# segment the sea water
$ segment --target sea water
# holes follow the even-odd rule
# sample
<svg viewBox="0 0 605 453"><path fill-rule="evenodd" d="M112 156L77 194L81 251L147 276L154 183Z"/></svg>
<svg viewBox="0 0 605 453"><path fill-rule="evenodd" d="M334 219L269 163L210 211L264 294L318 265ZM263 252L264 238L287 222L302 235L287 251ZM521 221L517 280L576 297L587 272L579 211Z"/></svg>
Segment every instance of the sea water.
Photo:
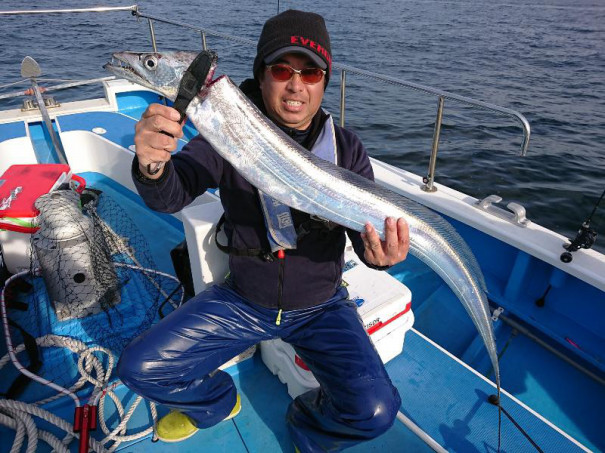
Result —
<svg viewBox="0 0 605 453"><path fill-rule="evenodd" d="M403 1L320 0L309 3L290 1L271 2L206 0L202 2L149 0L139 4L141 12L256 41L266 18L291 7L322 13L331 32L333 61L434 87L520 111L529 121L533 131L527 156L519 158L522 130L512 119L486 111L469 108L446 99L435 180L480 198L494 194L526 206L528 219L571 237L590 213L605 187L605 5L595 0ZM25 54L34 57L43 69L43 77L69 80L107 76L102 67L113 50L151 50L147 20L137 20L127 12L120 13L0 17L0 86L20 79L19 65ZM437 97L347 73L345 123L361 137L372 156L424 176L427 172L437 106ZM219 53L219 72L239 82L250 76L256 47L207 35L208 45ZM158 23L154 26L159 49L200 49L202 40L198 32ZM39 9L96 6L98 2L68 0L60 3L48 0L30 1L3 0L0 9ZM338 117L340 71L334 71L326 92L325 107ZM98 86L55 93L60 101L103 95ZM591 221L601 235L596 246L605 251L605 200ZM0 101L0 108L20 105L21 99Z"/></svg>

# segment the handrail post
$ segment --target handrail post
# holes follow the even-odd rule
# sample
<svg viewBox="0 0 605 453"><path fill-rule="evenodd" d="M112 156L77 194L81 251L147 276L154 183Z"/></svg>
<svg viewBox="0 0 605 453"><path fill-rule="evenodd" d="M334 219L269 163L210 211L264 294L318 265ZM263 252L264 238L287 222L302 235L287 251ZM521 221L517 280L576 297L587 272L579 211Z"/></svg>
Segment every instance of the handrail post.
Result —
<svg viewBox="0 0 605 453"><path fill-rule="evenodd" d="M157 48L155 34L154 30L153 21L150 19L148 19L149 28L150 32L153 50L154 53L157 53Z"/></svg>
<svg viewBox="0 0 605 453"><path fill-rule="evenodd" d="M438 150L440 133L443 113L444 99L443 95L438 97L438 106L437 115L435 123L431 155L430 158L428 174L423 180L425 184L421 189L427 192L434 192L437 190L434 186L435 171L437 154Z"/></svg>
<svg viewBox="0 0 605 453"><path fill-rule="evenodd" d="M344 128L345 124L345 105L346 83L346 72L343 68L341 71L340 98L340 126Z"/></svg>
<svg viewBox="0 0 605 453"><path fill-rule="evenodd" d="M206 51L207 49L206 35L205 31L202 30L201 33L202 42L203 50Z"/></svg>

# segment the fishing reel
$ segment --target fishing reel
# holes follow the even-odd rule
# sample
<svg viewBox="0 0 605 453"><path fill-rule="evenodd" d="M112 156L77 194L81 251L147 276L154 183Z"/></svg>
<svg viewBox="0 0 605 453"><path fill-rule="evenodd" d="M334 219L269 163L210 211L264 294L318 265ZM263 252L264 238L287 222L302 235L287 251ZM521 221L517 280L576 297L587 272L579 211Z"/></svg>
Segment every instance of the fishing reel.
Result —
<svg viewBox="0 0 605 453"><path fill-rule="evenodd" d="M567 251L562 253L560 257L561 261L565 263L571 262L573 258L572 253L582 248L586 249L590 249L596 241L597 234L596 230L592 229L589 222L584 222L578 232L575 238L570 243L563 246Z"/></svg>

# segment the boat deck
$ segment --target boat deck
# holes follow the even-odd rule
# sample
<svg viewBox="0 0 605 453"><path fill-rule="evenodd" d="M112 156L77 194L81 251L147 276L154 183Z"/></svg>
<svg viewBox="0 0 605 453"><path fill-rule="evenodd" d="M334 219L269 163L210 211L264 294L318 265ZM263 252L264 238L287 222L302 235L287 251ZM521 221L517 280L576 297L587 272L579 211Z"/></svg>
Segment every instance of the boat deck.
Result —
<svg viewBox="0 0 605 453"><path fill-rule="evenodd" d="M416 331L411 330L406 337L403 353L387 364L387 368L402 397L402 412L446 449L453 452L498 451L498 409L485 401L495 390L494 385L445 352ZM258 353L250 359L229 368L242 397L242 411L236 418L200 432L186 441L175 444L151 441L151 436L120 445L117 451L148 453L170 451L186 452L215 451L245 452L294 451L284 418L290 399L285 385L265 367ZM513 398L503 394L503 406L543 450L549 452L561 452L588 451ZM432 451L421 440L397 420L389 431L377 439L347 450L353 452ZM501 452L532 451L532 446L507 418L503 416ZM149 412L142 404L135 412L131 420L129 433L140 431L140 426L149 426ZM64 398L47 409L69 420L73 410L73 402ZM115 390L128 407L135 397L123 385ZM0 441L2 445L11 445L13 433L0 429ZM116 424L112 408L106 409L106 418L112 427ZM104 437L98 428L93 437ZM159 415L166 414L166 408L159 408ZM74 444L71 451L77 451Z"/></svg>
<svg viewBox="0 0 605 453"><path fill-rule="evenodd" d="M498 409L487 402L487 397L495 392L493 384L466 366L418 332L413 330L407 334L403 353L387 364L387 368L402 397L401 411L447 450L459 452L498 451ZM174 451L184 452L215 451L253 452L294 451L284 418L290 400L285 385L270 373L257 353L253 358L229 368L242 395L242 412L234 419L198 433L186 441L174 445L151 441L151 436L121 444L117 451L137 452ZM571 432L570 412L585 411L583 425L576 428L575 435L590 448L598 450L604 443L597 417L601 400L605 402L605 390L587 378L579 381L577 375L567 380L558 373L577 373L558 360L547 364L550 357L532 349L538 347L522 336L515 336L509 330L499 333L500 345L503 386L532 406L539 407L531 398L545 400L556 409L548 412L553 422ZM136 221L146 239L158 269L173 273L169 251L184 238L182 224L174 217L149 211L135 194L97 172L82 173L89 186L97 188L120 203L121 207ZM439 341L439 331L432 332L426 320L443 325L451 311L445 311L444 307L454 306L463 311L461 317L449 319L444 334L456 337L470 321L457 302L451 300L420 272L410 272L419 284L404 280L414 293L414 306L430 335ZM94 113L60 116L56 123L65 137L71 132L91 131L94 126L104 128L103 138L127 150L132 144L134 120L143 112L141 108L128 110L128 117L117 113ZM503 398L503 406L543 450L549 452L588 451L515 399L505 394ZM431 451L421 440L397 420L393 426L384 436L347 451L410 451ZM533 447L509 420L503 416L501 428L501 451L532 451ZM568 404L557 413L558 402L546 394L534 391L538 385L556 385L560 382L583 382L582 388L570 389ZM73 401L69 398L64 398L45 407L70 422L73 416ZM128 434L136 433L150 424L149 412L143 406L136 410L129 426ZM10 138L17 138L26 132L21 122L10 125L0 125L7 130L0 131ZM12 444L15 432L0 425L0 450ZM114 406L108 399L105 418L111 428L118 424ZM521 383L519 369L526 369L523 361L527 362L547 377L527 373L526 380ZM115 389L127 408L135 397L122 385ZM50 451L49 447L41 441L37 451ZM106 436L98 429L93 435L100 440ZM6 389L6 373L0 379L1 388ZM5 352L4 345L0 345L1 357ZM159 408L160 416L166 412L166 408ZM472 364L485 373L485 367ZM75 441L70 450L78 451ZM528 400L523 393L534 395ZM476 335L472 325L469 331Z"/></svg>

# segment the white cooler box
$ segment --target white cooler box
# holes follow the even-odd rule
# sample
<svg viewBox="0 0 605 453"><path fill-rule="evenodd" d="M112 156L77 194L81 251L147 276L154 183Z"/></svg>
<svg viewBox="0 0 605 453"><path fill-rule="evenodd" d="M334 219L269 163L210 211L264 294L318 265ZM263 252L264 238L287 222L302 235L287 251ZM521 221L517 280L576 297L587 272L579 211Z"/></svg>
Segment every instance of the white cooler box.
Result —
<svg viewBox="0 0 605 453"><path fill-rule="evenodd" d="M34 204L38 197L50 192L65 183L70 183L73 178L79 184L77 189L80 193L85 187L85 182L82 178L71 174L70 166L62 164L34 164L30 165L14 165L8 168L0 178L0 243L5 264L11 274L30 269L30 260L31 250L30 243L31 235L38 230L37 219L39 212Z"/></svg>
<svg viewBox="0 0 605 453"><path fill-rule="evenodd" d="M359 306L358 310L366 329L382 360L386 363L402 352L405 334L413 326L414 318L411 308L411 291L402 283L384 271L373 270L363 265L349 243L345 252L345 268L343 280L348 289L351 300L355 300ZM287 384L288 392L292 398L319 386L311 371L307 368L301 358L297 356L292 346L279 339L261 342L261 353L263 361L272 373L277 375L282 382Z"/></svg>

